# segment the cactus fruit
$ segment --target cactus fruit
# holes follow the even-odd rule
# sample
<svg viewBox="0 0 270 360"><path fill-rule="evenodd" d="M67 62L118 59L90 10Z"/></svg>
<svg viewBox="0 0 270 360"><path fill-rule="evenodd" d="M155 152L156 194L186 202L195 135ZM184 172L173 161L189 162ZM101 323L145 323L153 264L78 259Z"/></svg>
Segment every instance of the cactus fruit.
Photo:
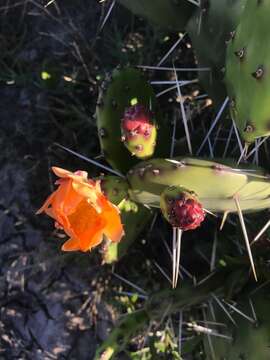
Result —
<svg viewBox="0 0 270 360"><path fill-rule="evenodd" d="M237 207L235 201L236 196L239 201L242 211L250 212L268 208L270 204L270 182L268 177L259 168L247 169L241 169L235 164L229 166L216 162L193 158L184 158L178 157L173 159L154 159L142 162L130 170L127 176L131 189L129 192L131 198L135 201L155 207L160 207L160 196L167 186L180 186L190 189L196 193L204 209L213 212L237 212Z"/></svg>
<svg viewBox="0 0 270 360"><path fill-rule="evenodd" d="M121 125L122 136L122 140L127 148L131 153L139 158L144 159L149 157L153 155L155 148L152 144L156 144L157 130L155 124L152 119L152 113L142 105L136 104L129 107L125 110Z"/></svg>
<svg viewBox="0 0 270 360"><path fill-rule="evenodd" d="M201 2L201 6L191 18L187 26L187 30L192 42L199 67L209 67L211 72L199 71L199 78L208 94L217 106L226 98L226 90L224 82L223 84L226 48L225 44L228 39L231 32L235 29L238 24L240 15L245 7L246 0L212 0Z"/></svg>
<svg viewBox="0 0 270 360"><path fill-rule="evenodd" d="M205 212L202 208L195 193L184 188L174 186L170 186L165 189L161 194L161 198L160 203L161 210L164 216L173 227L176 227L184 231L188 230L192 230L198 227L205 218Z"/></svg>
<svg viewBox="0 0 270 360"><path fill-rule="evenodd" d="M241 17L239 25L233 35L227 49L226 68L226 82L229 95L231 99L230 105L231 115L239 129L241 135L245 142L250 143L259 137L270 135L270 112L269 107L270 95L268 79L267 75L270 68L270 51L268 43L270 7L269 1L248 0L244 11ZM256 20L256 26L253 25Z"/></svg>
<svg viewBox="0 0 270 360"><path fill-rule="evenodd" d="M121 172L126 173L132 165L139 161L127 150L123 143L121 131L121 124L123 116L134 103L143 107L148 111L154 112L155 122L151 124L153 125L152 132L150 137L141 137L135 138L143 141L134 144L134 138L132 146L136 146L141 157L146 157L151 155L155 148L155 154L164 154L161 156L166 156L170 145L168 132L163 123L159 112L157 108L156 98L152 88L139 70L128 68L122 70L116 69L113 73L109 84L104 84L100 93L96 110L98 131L101 147L105 157L112 167ZM162 143L161 140L161 135L157 134L157 139L155 139L155 130L153 130L157 125L162 134ZM144 152L146 148L148 153ZM133 147L132 152L134 153Z"/></svg>
<svg viewBox="0 0 270 360"><path fill-rule="evenodd" d="M116 0L121 4L137 15L142 16L148 19L153 23L159 26L170 30L174 30L178 31L184 29L187 22L196 9L195 5L185 0L122 0Z"/></svg>

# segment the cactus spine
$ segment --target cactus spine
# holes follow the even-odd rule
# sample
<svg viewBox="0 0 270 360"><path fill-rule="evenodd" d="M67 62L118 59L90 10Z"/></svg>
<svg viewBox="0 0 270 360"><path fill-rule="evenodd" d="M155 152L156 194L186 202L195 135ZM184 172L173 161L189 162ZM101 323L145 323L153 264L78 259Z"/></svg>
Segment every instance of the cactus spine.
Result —
<svg viewBox="0 0 270 360"><path fill-rule="evenodd" d="M209 279L201 285L195 286L188 283L183 284L181 287L174 290L170 289L166 289L153 293L148 299L141 310L125 316L125 318L115 325L107 340L97 349L94 360L112 359L123 350L133 336L139 331L148 326L150 321L160 321L165 312L168 316L186 307L190 307L201 304L202 302L207 301L213 292L217 295L226 296L226 291L230 278L239 274L239 268L234 265L227 268L220 269ZM241 269L241 285L237 288L238 292L247 281L248 276L246 270ZM233 293L237 290L234 288Z"/></svg>
<svg viewBox="0 0 270 360"><path fill-rule="evenodd" d="M215 305L216 321L226 324L227 328L226 334L231 340L225 340L221 338L215 337L212 344L217 359L225 359L229 360L240 359L251 360L255 359L266 360L270 359L270 320L269 311L268 311L270 302L269 293L258 291L260 292L251 297L242 297L236 307L244 314L248 316L248 320L236 312L230 312L231 316L235 323L235 325L228 321L228 318L221 308ZM207 341L205 341L205 347L207 358L211 359L212 357ZM256 318L253 317L255 312Z"/></svg>

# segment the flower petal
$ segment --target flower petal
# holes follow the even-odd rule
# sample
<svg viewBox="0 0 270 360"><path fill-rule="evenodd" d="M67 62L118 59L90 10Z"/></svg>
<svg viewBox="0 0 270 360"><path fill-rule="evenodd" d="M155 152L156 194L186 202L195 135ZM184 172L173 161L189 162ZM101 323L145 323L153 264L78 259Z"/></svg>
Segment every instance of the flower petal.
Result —
<svg viewBox="0 0 270 360"><path fill-rule="evenodd" d="M73 188L77 193L86 198L94 199L95 202L98 196L98 195L95 190L95 186L94 188L91 184L85 182L81 182L73 181L72 184Z"/></svg>
<svg viewBox="0 0 270 360"><path fill-rule="evenodd" d="M69 240L68 240L62 245L61 250L66 251L76 251L81 250L80 247L80 245L77 239L70 238Z"/></svg>
<svg viewBox="0 0 270 360"><path fill-rule="evenodd" d="M46 214L55 219L57 226L65 231L69 238L62 246L62 251L88 251L92 248L101 243L104 234L112 241L119 241L124 233L118 208L109 202L101 190L99 181L87 179L87 172L83 171L78 171L74 173L58 167L51 168L60 179L55 183L59 186L48 198L37 213L45 212Z"/></svg>
<svg viewBox="0 0 270 360"><path fill-rule="evenodd" d="M69 171L62 168L56 167L52 167L52 170L55 174L56 175L61 178L66 178L71 179L78 182L83 182L88 183L88 179L87 178L88 174L87 172L82 170L78 170L75 172L74 173Z"/></svg>
<svg viewBox="0 0 270 360"><path fill-rule="evenodd" d="M68 220L70 225L68 231L73 234L72 238L73 237L78 239L80 243L80 247L83 252L88 250L102 241L101 236L103 229L106 224L106 220L101 217L95 209L95 208L88 203L84 198L76 208L75 212L68 216ZM98 237L97 234L101 234Z"/></svg>
<svg viewBox="0 0 270 360"><path fill-rule="evenodd" d="M106 205L103 209L102 215L107 221L106 225L103 231L107 238L108 238L113 242L119 242L124 235L123 224L122 226L121 219L118 208L109 202L108 201Z"/></svg>
<svg viewBox="0 0 270 360"><path fill-rule="evenodd" d="M74 210L83 199L83 196L80 196L74 189L72 185L73 181L69 179L67 179L62 183L57 192L57 197L55 200L55 206L60 209L61 207L61 211L65 213L65 215L68 215L74 212Z"/></svg>
<svg viewBox="0 0 270 360"><path fill-rule="evenodd" d="M89 251L94 247L98 245L102 242L103 238L103 234L102 231L98 231L92 236L91 237L91 241L87 240L82 243L82 240L81 243L81 251L85 251L83 252Z"/></svg>
<svg viewBox="0 0 270 360"><path fill-rule="evenodd" d="M61 250L66 251L82 251L84 252L89 251L94 247L100 244L102 240L102 231L98 232L91 238L91 242L85 242L85 244L81 244L81 242L79 239L75 238L71 238L68 240L62 245Z"/></svg>
<svg viewBox="0 0 270 360"><path fill-rule="evenodd" d="M73 173L69 171L59 167L53 167L51 168L55 175L61 178L66 178L70 175L73 175Z"/></svg>
<svg viewBox="0 0 270 360"><path fill-rule="evenodd" d="M88 173L85 171L81 170L77 170L74 174L74 176L78 176L82 178L87 181Z"/></svg>
<svg viewBox="0 0 270 360"><path fill-rule="evenodd" d="M37 210L36 214L41 214L42 212L46 212L46 211L51 204L52 204L53 200L55 197L55 192L53 192L46 200L39 210Z"/></svg>

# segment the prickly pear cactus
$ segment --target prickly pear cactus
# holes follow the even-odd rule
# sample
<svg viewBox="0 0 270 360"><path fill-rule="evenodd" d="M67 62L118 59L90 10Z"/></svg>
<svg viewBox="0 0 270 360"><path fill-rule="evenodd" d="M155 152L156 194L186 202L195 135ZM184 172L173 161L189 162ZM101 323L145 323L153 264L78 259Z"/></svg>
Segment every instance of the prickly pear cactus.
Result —
<svg viewBox="0 0 270 360"><path fill-rule="evenodd" d="M231 32L235 29L238 24L240 16L245 6L246 0L211 0L201 2L201 7L197 9L195 14L191 18L187 26L187 30L193 45L199 68L209 67L211 71L199 71L199 78L208 94L213 100L218 106L226 97L226 89L223 81L224 77L224 73L226 46L226 42L229 38Z"/></svg>
<svg viewBox="0 0 270 360"><path fill-rule="evenodd" d="M153 153L158 154L167 154L170 145L168 132L164 126L159 112L157 106L155 95L151 86L146 80L143 74L138 70L130 68L122 70L115 70L112 75L111 79L105 82L99 96L96 112L97 116L97 123L101 147L106 159L112 167L124 173L128 171L130 167L139 161L132 155L136 154L143 158L151 156ZM134 105L143 107L146 113L151 112L152 117L149 125L147 129L147 134L138 133L138 129L143 129L141 124L134 128L132 134L123 134L121 131L121 125L125 114ZM126 122L124 120L124 131L129 130L125 127ZM160 131L161 135L156 133ZM128 149L132 150L129 153Z"/></svg>
<svg viewBox="0 0 270 360"><path fill-rule="evenodd" d="M233 35L227 49L226 68L226 82L229 95L231 99L230 106L231 114L237 125L243 139L248 143L253 142L256 138L268 135L270 134L270 110L269 106L270 98L270 84L268 74L270 67L270 49L268 45L270 38L269 28L270 6L269 1L248 0L245 10L241 17L239 25Z"/></svg>
<svg viewBox="0 0 270 360"><path fill-rule="evenodd" d="M131 188L129 192L132 200L155 207L160 207L160 194L169 186L180 186L191 190L195 192L204 209L215 212L237 212L237 207L235 201L235 196L240 202L242 211L256 211L262 209L268 208L270 204L270 182L268 177L259 169L239 169L238 165L227 166L217 162L193 158L182 158L179 157L171 159L154 159L143 162L137 165L128 172L128 179Z"/></svg>
<svg viewBox="0 0 270 360"><path fill-rule="evenodd" d="M143 16L148 19L152 22L162 27L167 28L171 30L183 30L188 20L193 13L196 9L196 5L191 2L184 0L121 0L116 0L137 15Z"/></svg>

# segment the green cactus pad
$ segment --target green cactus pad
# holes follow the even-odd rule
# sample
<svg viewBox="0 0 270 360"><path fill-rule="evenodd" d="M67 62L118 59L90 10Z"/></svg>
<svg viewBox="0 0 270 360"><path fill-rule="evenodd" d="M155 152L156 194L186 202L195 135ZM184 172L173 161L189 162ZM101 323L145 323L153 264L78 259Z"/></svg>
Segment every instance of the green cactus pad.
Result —
<svg viewBox="0 0 270 360"><path fill-rule="evenodd" d="M131 198L135 201L155 207L160 207L160 194L169 186L181 186L189 189L195 192L203 206L207 210L215 212L236 212L237 208L233 197L237 195L242 211L247 211L251 212L270 207L270 182L268 177L258 168L250 168L246 170L238 168L236 164L232 164L232 166L227 166L216 162L193 158L184 158L178 157L171 159L154 159L140 163L129 171L127 176L131 189L129 191Z"/></svg>
<svg viewBox="0 0 270 360"><path fill-rule="evenodd" d="M247 0L213 0L206 2L202 2L201 8L197 9L195 14L191 18L187 26L187 30L192 42L195 53L198 63L198 67L209 67L211 71L203 71L199 72L199 78L208 94L213 100L215 105L219 105L226 98L226 90L224 82L223 84L226 48L225 44L229 37L231 32L235 29L238 24L240 15L243 11Z"/></svg>
<svg viewBox="0 0 270 360"><path fill-rule="evenodd" d="M112 75L111 79L104 84L100 93L96 109L98 130L101 147L106 159L114 169L126 173L130 167L139 161L127 150L122 141L121 123L125 110L133 104L133 102L141 105L154 112L155 121L162 134L162 143L161 140L161 135L157 134L157 140L150 145L155 148L155 156L161 156L159 154L167 154L170 145L169 138L166 134L168 132L164 126L159 112L157 108L156 98L152 88L145 78L141 71L130 68L122 70L115 70Z"/></svg>
<svg viewBox="0 0 270 360"><path fill-rule="evenodd" d="M121 201L128 198L128 190L129 186L126 180L123 179L117 176L113 176L109 175L110 176L104 176L100 178L100 183L102 191L113 204L118 205L119 205Z"/></svg>
<svg viewBox="0 0 270 360"><path fill-rule="evenodd" d="M137 15L142 16L148 19L153 23L159 26L170 30L174 30L178 31L184 29L187 22L193 13L196 9L196 6L190 2L186 0L121 0L116 0Z"/></svg>
<svg viewBox="0 0 270 360"><path fill-rule="evenodd" d="M231 114L237 125L243 139L248 143L253 142L256 138L269 135L270 133L270 109L269 105L270 99L270 82L269 78L270 64L270 50L269 46L270 36L269 27L270 9L270 5L269 1L248 0L246 7L241 17L239 25L232 37L227 49L226 68L226 82L229 95L231 99L230 106Z"/></svg>

